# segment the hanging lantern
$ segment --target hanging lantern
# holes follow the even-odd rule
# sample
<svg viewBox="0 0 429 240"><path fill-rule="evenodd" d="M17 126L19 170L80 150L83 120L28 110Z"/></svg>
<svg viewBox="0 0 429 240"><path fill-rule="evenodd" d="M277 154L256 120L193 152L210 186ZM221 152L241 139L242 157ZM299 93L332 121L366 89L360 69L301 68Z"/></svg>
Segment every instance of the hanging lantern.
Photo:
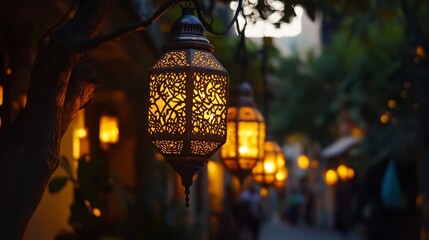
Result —
<svg viewBox="0 0 429 240"><path fill-rule="evenodd" d="M186 195L186 206L189 207L189 188L192 184L192 176L207 163L207 158L220 148L226 139L226 127L228 88L228 73L225 69L212 54L213 47L204 36L204 27L197 17L193 16L193 9L184 8L181 16L172 26L170 39L163 47L162 55L150 71L150 89L148 119L148 130L152 143L181 177Z"/></svg>
<svg viewBox="0 0 429 240"><path fill-rule="evenodd" d="M280 166L284 166L284 155L279 145L272 139L268 138L265 142L264 147L265 154L263 159L257 163L255 167L252 170L252 177L254 181L266 187L267 186L274 184L279 167L280 163Z"/></svg>
<svg viewBox="0 0 429 240"><path fill-rule="evenodd" d="M219 152L225 165L231 173L243 181L245 177L251 174L252 169L260 159L262 159L264 155L265 127L265 122L263 116L256 107L251 86L247 82L243 82L238 87L234 95L236 97L231 101L234 101L228 110L228 121L227 138L226 142Z"/></svg>

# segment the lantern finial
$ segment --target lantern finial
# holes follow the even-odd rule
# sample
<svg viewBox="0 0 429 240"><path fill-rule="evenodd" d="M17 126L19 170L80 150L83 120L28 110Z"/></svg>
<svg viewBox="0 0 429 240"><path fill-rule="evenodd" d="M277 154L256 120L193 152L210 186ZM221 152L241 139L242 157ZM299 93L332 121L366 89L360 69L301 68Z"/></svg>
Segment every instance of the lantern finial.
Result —
<svg viewBox="0 0 429 240"><path fill-rule="evenodd" d="M175 159L167 160L167 161L180 176L182 185L185 187L185 206L188 207L190 206L189 201L190 188L192 185L192 179L195 174L203 167L205 162L207 162L207 160L203 159L196 161L196 159L190 158L182 159L179 157Z"/></svg>

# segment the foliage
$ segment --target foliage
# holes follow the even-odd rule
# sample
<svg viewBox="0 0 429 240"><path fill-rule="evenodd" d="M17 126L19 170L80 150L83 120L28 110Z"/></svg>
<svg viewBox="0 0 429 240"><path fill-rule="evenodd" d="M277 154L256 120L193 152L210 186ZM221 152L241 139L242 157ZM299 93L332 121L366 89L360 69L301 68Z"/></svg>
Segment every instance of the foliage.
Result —
<svg viewBox="0 0 429 240"><path fill-rule="evenodd" d="M82 156L78 161L77 177L74 175L71 165L67 158L63 156L60 161L60 166L66 171L67 175L65 176L53 177L49 183L49 193L57 193L69 182L73 183L74 200L70 208L70 214L69 223L81 238L90 237L96 238L97 234L102 232L108 235L117 233L119 226L119 220L107 214L106 206L104 201L115 185L115 180L101 177L104 164L103 160L93 159L90 160L88 156Z"/></svg>
<svg viewBox="0 0 429 240"><path fill-rule="evenodd" d="M346 4L350 9L345 9L337 5L338 1L329 1L335 14L326 15L334 21L342 20L338 25L337 31L333 34L331 42L325 46L321 54L317 56L310 52L305 60L301 59L298 55L284 59L278 73L276 99L273 123L279 137L296 132L303 133L325 146L338 137L338 125L344 116L351 119L357 126L366 131L366 140L359 152L358 156L369 161L368 164L389 156L411 159L415 152L415 148L420 127L417 117L418 105L412 93L410 80L405 69L407 58L406 35L403 16L398 9L387 6L380 6L365 13L352 11L351 9L366 9L372 7L368 0L356 2L356 7L351 4ZM387 117L387 122L382 123L380 118L384 113ZM388 107L389 101L394 101L395 107ZM365 2L370 5L361 5Z"/></svg>
<svg viewBox="0 0 429 240"><path fill-rule="evenodd" d="M49 184L49 189L50 193L56 193L63 189L67 182L72 182L74 190L74 201L70 207L71 215L69 219L69 224L73 227L74 233L63 232L58 235L57 239L99 239L103 237L124 237L128 239L192 239L191 233L187 229L185 225L186 212L181 201L177 200L169 201L165 201L163 195L154 193L150 189L146 189L140 192L133 188L122 185L118 179L104 176L103 172L105 165L105 161L95 159L91 159L87 156L82 156L79 161L77 176L74 176L70 163L65 156L61 158L60 166L66 171L67 175L52 178ZM109 213L109 209L106 204L111 197L115 197L122 205L125 210L125 216L118 217Z"/></svg>

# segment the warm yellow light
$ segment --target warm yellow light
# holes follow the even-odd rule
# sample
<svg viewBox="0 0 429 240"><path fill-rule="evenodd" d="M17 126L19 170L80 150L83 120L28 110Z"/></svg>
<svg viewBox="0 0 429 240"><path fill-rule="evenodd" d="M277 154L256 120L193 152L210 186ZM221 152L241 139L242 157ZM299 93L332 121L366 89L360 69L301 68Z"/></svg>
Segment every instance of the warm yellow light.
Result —
<svg viewBox="0 0 429 240"><path fill-rule="evenodd" d="M352 130L351 134L353 135L351 136L357 137L361 137L363 136L363 132L361 128L357 127L353 127Z"/></svg>
<svg viewBox="0 0 429 240"><path fill-rule="evenodd" d="M3 104L3 86L0 85L0 106L4 105Z"/></svg>
<svg viewBox="0 0 429 240"><path fill-rule="evenodd" d="M260 155L259 154L258 142L256 138L258 137L259 125L257 122L240 122L238 123L239 129L238 133L239 153L244 157L249 157L256 158Z"/></svg>
<svg viewBox="0 0 429 240"><path fill-rule="evenodd" d="M425 56L425 51L423 47L419 45L416 49L416 55L421 58L424 58Z"/></svg>
<svg viewBox="0 0 429 240"><path fill-rule="evenodd" d="M348 168L347 171L347 178L349 179L353 179L355 175L355 173L354 169L350 168Z"/></svg>
<svg viewBox="0 0 429 240"><path fill-rule="evenodd" d="M388 103L388 107L391 108L395 108L396 106L396 101L392 99L393 100L389 100Z"/></svg>
<svg viewBox="0 0 429 240"><path fill-rule="evenodd" d="M264 144L264 151L265 155L263 159L259 161L256 165L252 170L252 176L253 180L263 186L267 186L272 184L276 182L276 176L280 168L285 168L285 164L284 155L279 145L273 140L267 140Z"/></svg>
<svg viewBox="0 0 429 240"><path fill-rule="evenodd" d="M234 175L242 179L250 174L259 160L263 159L264 155L265 129L265 123L262 115L254 105L247 102L248 94L251 94L251 89L249 84L247 83L241 85L237 90L236 103L229 107L228 111L226 143L222 147L220 150L220 155L223 162L228 169ZM265 167L262 163L261 168Z"/></svg>
<svg viewBox="0 0 429 240"><path fill-rule="evenodd" d="M95 209L94 207L92 212L95 217L100 217L101 216L101 212L100 209L96 208Z"/></svg>
<svg viewBox="0 0 429 240"><path fill-rule="evenodd" d="M239 152L240 154L244 154L245 155L248 151L248 147L246 146L240 146L239 148Z"/></svg>
<svg viewBox="0 0 429 240"><path fill-rule="evenodd" d="M338 182L338 178L337 174L335 170L329 169L325 174L325 181L328 186L330 186L334 185Z"/></svg>
<svg viewBox="0 0 429 240"><path fill-rule="evenodd" d="M274 162L270 161L265 161L264 164L264 169L265 173L266 173L270 174L275 172L276 168Z"/></svg>
<svg viewBox="0 0 429 240"><path fill-rule="evenodd" d="M308 168L310 164L309 158L305 155L300 155L297 160L297 164L299 168L304 170L308 169Z"/></svg>
<svg viewBox="0 0 429 240"><path fill-rule="evenodd" d="M73 158L77 160L78 159L83 155L88 153L89 149L89 140L87 139L86 138L88 134L86 129L85 128L85 122L84 111L79 111L76 116L74 122L73 131L73 135L72 139L73 143L72 150ZM74 162L77 164L78 160Z"/></svg>
<svg viewBox="0 0 429 240"><path fill-rule="evenodd" d="M314 161L311 161L311 167L314 169L318 168L319 164L320 163L316 160L312 160Z"/></svg>
<svg viewBox="0 0 429 240"><path fill-rule="evenodd" d="M260 192L260 196L264 198L268 196L268 192L269 193L267 188L261 188Z"/></svg>
<svg viewBox="0 0 429 240"><path fill-rule="evenodd" d="M208 191L210 198L210 207L212 210L216 210L221 211L222 209L222 205L224 181L224 170L222 164L212 161L208 161L207 165L208 185Z"/></svg>
<svg viewBox="0 0 429 240"><path fill-rule="evenodd" d="M75 131L76 137L81 138L85 138L87 135L87 130L83 128L80 128Z"/></svg>
<svg viewBox="0 0 429 240"><path fill-rule="evenodd" d="M116 116L102 115L100 118L100 125L99 136L100 142L104 144L108 144L117 143L119 139L118 119Z"/></svg>
<svg viewBox="0 0 429 240"><path fill-rule="evenodd" d="M380 122L384 124L388 123L389 119L390 119L389 115L385 113L386 114L382 114L380 117Z"/></svg>
<svg viewBox="0 0 429 240"><path fill-rule="evenodd" d="M348 175L348 167L342 164L338 166L337 169L338 176L343 180L346 180Z"/></svg>
<svg viewBox="0 0 429 240"><path fill-rule="evenodd" d="M276 181L280 181L278 182L285 181L287 179L288 175L288 173L286 167L281 167L283 168L280 168L276 174Z"/></svg>

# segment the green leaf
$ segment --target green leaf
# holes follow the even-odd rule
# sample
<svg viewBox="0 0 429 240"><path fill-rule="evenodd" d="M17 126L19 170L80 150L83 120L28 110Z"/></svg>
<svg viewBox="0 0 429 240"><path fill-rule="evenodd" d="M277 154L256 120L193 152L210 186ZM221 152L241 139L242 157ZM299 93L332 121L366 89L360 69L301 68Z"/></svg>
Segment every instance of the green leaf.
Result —
<svg viewBox="0 0 429 240"><path fill-rule="evenodd" d="M60 162L60 166L68 173L70 177L74 177L73 176L72 168L69 161L66 156L62 155L64 156L61 156Z"/></svg>
<svg viewBox="0 0 429 240"><path fill-rule="evenodd" d="M50 193L56 193L62 189L66 184L68 179L70 179L67 177L54 177L49 183L49 188L48 188Z"/></svg>

